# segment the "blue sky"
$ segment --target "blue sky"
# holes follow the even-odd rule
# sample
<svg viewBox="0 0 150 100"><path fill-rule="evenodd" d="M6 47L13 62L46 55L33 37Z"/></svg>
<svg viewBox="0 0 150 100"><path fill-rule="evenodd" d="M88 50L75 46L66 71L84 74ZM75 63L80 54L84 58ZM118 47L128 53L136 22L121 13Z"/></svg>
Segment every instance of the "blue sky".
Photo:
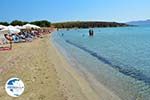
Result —
<svg viewBox="0 0 150 100"><path fill-rule="evenodd" d="M150 0L0 0L0 21L9 21L9 22L16 19L21 20L27 21L42 20L48 20L52 22L69 21L96 21L112 21L123 22L135 20L141 20L150 19Z"/></svg>

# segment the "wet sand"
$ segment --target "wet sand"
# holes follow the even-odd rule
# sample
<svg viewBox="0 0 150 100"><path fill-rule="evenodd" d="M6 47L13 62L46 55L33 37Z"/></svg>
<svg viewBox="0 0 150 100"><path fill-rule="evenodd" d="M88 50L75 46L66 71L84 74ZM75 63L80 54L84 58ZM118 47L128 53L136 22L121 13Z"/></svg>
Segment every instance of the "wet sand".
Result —
<svg viewBox="0 0 150 100"><path fill-rule="evenodd" d="M47 35L42 38L40 38L29 43L25 43L13 44L13 50L9 51L0 51L0 100L120 100L119 97L118 97L108 90L103 86L100 87L101 93L97 93L93 90L88 82L81 76L70 66L62 55L57 50L50 41L49 39L50 35ZM13 98L7 95L4 88L5 86L6 81L12 77L16 77L21 78L25 85L25 90L23 94L19 97L17 98Z"/></svg>

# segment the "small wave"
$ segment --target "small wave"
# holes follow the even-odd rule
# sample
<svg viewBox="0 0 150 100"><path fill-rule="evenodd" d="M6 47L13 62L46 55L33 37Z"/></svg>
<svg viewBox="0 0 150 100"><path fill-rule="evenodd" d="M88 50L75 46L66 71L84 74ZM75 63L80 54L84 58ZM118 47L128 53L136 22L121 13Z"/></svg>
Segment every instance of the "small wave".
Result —
<svg viewBox="0 0 150 100"><path fill-rule="evenodd" d="M68 40L64 40L71 45L75 46L75 47L79 48L88 53L99 60L108 65L112 67L125 75L129 76L136 79L140 81L142 81L147 84L150 85L150 77L147 76L143 74L143 73L136 69L127 65L124 65L124 67L119 66L114 64L110 61L104 57L100 55L95 52L90 50L85 47L79 45Z"/></svg>

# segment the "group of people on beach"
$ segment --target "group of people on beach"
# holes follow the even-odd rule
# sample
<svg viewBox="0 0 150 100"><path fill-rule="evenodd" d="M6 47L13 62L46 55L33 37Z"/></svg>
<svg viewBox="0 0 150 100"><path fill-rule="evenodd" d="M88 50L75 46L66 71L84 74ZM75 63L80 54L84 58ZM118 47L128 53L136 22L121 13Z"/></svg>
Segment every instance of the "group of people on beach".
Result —
<svg viewBox="0 0 150 100"><path fill-rule="evenodd" d="M42 35L48 34L52 31L49 29L29 29L27 30L21 30L21 32L20 32L16 34L17 33L11 34L4 34L4 37L2 38L0 38L0 45L1 45L0 47L4 45L6 44L10 44L9 50L10 49L12 48L12 43L16 43L27 42L31 42L35 39L37 38L41 38L44 36Z"/></svg>

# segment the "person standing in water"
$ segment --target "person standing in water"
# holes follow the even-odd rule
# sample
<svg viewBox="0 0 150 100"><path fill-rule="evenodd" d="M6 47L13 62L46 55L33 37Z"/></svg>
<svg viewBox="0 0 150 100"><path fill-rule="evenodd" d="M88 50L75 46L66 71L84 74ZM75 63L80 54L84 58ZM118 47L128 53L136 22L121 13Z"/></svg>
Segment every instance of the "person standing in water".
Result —
<svg viewBox="0 0 150 100"><path fill-rule="evenodd" d="M64 33L60 34L63 36L64 36Z"/></svg>
<svg viewBox="0 0 150 100"><path fill-rule="evenodd" d="M89 36L93 36L94 35L94 31L91 29L89 29Z"/></svg>

